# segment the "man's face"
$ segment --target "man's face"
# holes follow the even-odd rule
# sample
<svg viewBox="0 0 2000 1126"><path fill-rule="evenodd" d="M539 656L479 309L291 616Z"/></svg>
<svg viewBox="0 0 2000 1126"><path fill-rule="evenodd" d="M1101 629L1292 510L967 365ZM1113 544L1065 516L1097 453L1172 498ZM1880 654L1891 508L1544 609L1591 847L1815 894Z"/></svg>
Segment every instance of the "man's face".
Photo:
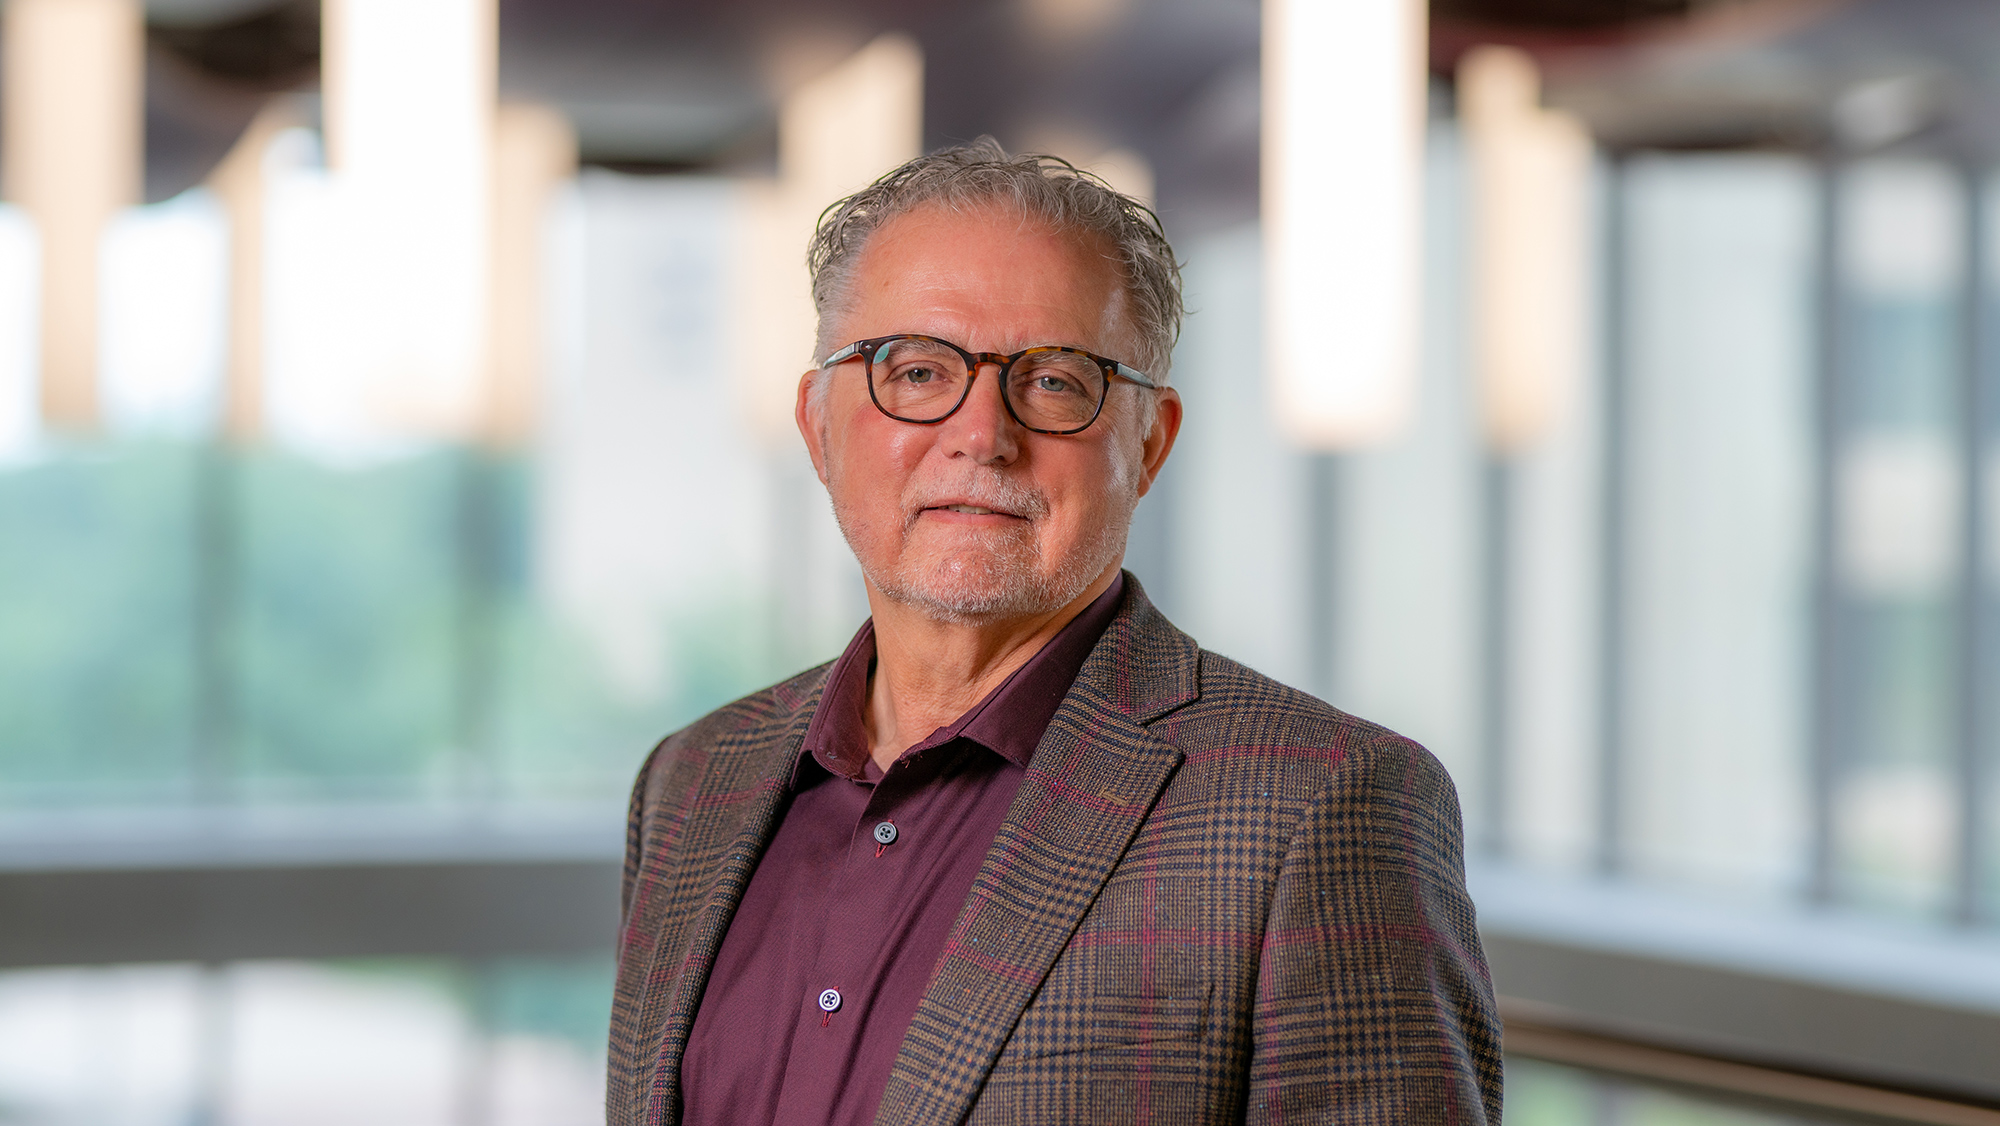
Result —
<svg viewBox="0 0 2000 1126"><path fill-rule="evenodd" d="M1069 604L1120 563L1134 506L1163 464L1181 417L1178 396L1114 380L1102 415L1081 434L1045 435L1024 430L1005 410L996 366L981 366L964 406L942 423L919 425L891 420L871 404L863 364L856 360L805 376L798 397L798 422L847 539L876 591L946 621L993 621L1046 613ZM1108 244L1091 244L995 206L957 211L931 206L894 218L876 231L862 253L832 339L837 343L897 333L930 334L974 351L1009 354L1041 343L1069 345L1130 363L1136 354L1123 285ZM1143 395L1161 398L1152 427L1142 432ZM832 381L822 398L810 393L815 379Z"/></svg>

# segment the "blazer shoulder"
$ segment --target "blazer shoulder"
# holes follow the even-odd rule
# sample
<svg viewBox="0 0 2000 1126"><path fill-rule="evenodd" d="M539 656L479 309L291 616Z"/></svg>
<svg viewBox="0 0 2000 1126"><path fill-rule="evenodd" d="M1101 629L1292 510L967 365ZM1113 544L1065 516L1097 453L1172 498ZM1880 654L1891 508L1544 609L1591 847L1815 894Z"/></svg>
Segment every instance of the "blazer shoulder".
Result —
<svg viewBox="0 0 2000 1126"><path fill-rule="evenodd" d="M1292 775L1305 771L1325 783L1335 771L1371 773L1384 769L1407 772L1449 785L1443 766L1421 744L1382 725L1348 713L1315 696L1282 683L1226 656L1204 649L1199 652L1199 694L1196 700L1166 717L1153 729L1180 748L1190 763L1228 771L1281 769Z"/></svg>
<svg viewBox="0 0 2000 1126"><path fill-rule="evenodd" d="M666 792L694 786L712 790L716 781L726 786L734 777L759 770L772 743L809 720L833 663L829 661L721 706L664 737L648 754L638 773L640 805L654 804Z"/></svg>
<svg viewBox="0 0 2000 1126"><path fill-rule="evenodd" d="M1417 743L1382 725L1356 716L1302 690L1290 686L1226 656L1202 648L1199 653L1199 699L1177 714L1184 724L1190 719L1209 720L1224 716L1233 717L1236 730L1244 734L1257 733L1292 743L1317 739L1327 743L1398 742L1415 748Z"/></svg>

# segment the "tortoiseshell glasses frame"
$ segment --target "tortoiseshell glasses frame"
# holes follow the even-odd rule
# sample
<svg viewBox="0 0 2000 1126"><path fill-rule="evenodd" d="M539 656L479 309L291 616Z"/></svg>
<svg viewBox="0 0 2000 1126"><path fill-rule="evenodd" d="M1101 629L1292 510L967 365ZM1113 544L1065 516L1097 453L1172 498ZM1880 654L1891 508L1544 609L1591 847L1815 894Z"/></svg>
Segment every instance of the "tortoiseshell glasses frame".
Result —
<svg viewBox="0 0 2000 1126"><path fill-rule="evenodd" d="M1010 416L1026 430L1040 434L1069 435L1088 429L1102 412L1113 377L1156 391L1159 386L1142 373L1118 361L1077 348L1060 345L1038 345L1010 354L970 351L952 342L928 335L900 333L856 341L832 352L818 368L824 371L857 357L864 362L871 401L883 415L897 421L921 425L938 424L956 413L968 398L980 367L990 363L999 367L1001 396Z"/></svg>

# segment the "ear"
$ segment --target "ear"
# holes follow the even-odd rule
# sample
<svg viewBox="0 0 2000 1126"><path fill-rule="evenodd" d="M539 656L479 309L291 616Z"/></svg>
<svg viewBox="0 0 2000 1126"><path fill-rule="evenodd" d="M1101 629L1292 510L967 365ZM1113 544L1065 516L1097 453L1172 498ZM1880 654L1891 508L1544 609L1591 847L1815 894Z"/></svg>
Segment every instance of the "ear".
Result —
<svg viewBox="0 0 2000 1126"><path fill-rule="evenodd" d="M821 369L806 371L800 378L795 405L795 421L806 446L817 476L823 485L828 481L824 440L826 432L824 413L813 392L815 379L824 373Z"/></svg>
<svg viewBox="0 0 2000 1126"><path fill-rule="evenodd" d="M1177 391L1170 387L1158 392L1159 398L1152 427L1142 440L1142 461L1143 471L1139 484L1138 494L1143 497L1150 489L1175 444L1183 417L1183 405Z"/></svg>

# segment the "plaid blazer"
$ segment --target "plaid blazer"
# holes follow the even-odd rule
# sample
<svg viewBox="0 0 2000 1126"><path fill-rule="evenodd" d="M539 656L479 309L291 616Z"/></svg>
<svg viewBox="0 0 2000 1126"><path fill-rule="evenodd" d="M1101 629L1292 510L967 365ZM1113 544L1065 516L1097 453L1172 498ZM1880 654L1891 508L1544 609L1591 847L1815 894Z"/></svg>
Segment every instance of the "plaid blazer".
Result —
<svg viewBox="0 0 2000 1126"><path fill-rule="evenodd" d="M1205 650L1168 622L1127 574L1127 597L1051 721L968 896L892 1068L877 1123L1500 1123L1501 1027L1463 878L1460 816L1451 780L1422 747ZM723 934L784 809L785 785L830 666L822 666L720 709L660 743L642 768L630 811L606 1113L612 1126L676 1122L681 1054Z"/></svg>

